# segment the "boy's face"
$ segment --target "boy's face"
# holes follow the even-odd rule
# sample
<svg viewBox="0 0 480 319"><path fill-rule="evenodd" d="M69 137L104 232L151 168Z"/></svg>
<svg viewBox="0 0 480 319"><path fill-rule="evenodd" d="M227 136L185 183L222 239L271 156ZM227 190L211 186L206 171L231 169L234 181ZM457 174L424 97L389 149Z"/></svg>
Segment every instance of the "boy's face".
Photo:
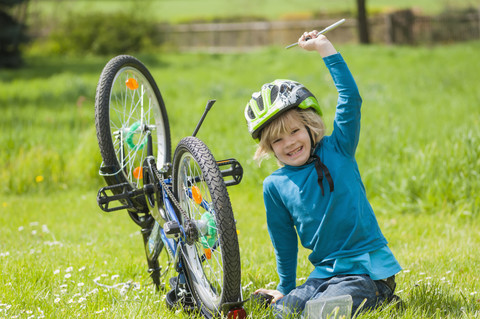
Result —
<svg viewBox="0 0 480 319"><path fill-rule="evenodd" d="M307 130L303 124L298 121L292 120L287 126L287 131L282 133L278 136L275 136L272 140L271 146L278 160L286 165L295 166L300 166L306 163L310 156L311 144L310 137Z"/></svg>

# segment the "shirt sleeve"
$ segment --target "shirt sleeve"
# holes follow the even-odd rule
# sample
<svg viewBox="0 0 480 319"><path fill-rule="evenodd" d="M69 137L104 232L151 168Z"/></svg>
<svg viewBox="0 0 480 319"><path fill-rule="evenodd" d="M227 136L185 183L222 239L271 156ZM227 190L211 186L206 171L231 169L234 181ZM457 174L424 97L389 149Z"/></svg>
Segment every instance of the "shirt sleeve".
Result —
<svg viewBox="0 0 480 319"><path fill-rule="evenodd" d="M280 282L277 287L278 291L285 295L296 287L296 274L298 251L298 241L296 232L293 221L274 186L266 182L264 185L264 199L266 211L267 223L269 234L273 245L276 258L277 270Z"/></svg>
<svg viewBox="0 0 480 319"><path fill-rule="evenodd" d="M358 88L352 75L346 63L340 53L323 58L326 65L332 77L338 93L338 97L332 135L334 143L343 154L350 156L354 156L359 139L360 129L360 121L361 115L360 111L362 100Z"/></svg>

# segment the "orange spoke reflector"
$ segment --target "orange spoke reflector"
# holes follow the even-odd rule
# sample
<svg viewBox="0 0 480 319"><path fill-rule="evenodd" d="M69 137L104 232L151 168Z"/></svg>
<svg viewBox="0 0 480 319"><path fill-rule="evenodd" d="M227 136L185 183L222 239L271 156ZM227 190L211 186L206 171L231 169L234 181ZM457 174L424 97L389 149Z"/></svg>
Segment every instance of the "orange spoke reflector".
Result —
<svg viewBox="0 0 480 319"><path fill-rule="evenodd" d="M192 186L191 190L192 192L192 197L196 204L201 204L202 200L202 195L199 188L196 186Z"/></svg>
<svg viewBox="0 0 480 319"><path fill-rule="evenodd" d="M211 255L212 253L210 248L204 248L204 252L207 259L209 260L211 259Z"/></svg>
<svg viewBox="0 0 480 319"><path fill-rule="evenodd" d="M129 78L126 82L126 86L131 90L136 90L139 86L138 81L133 78Z"/></svg>
<svg viewBox="0 0 480 319"><path fill-rule="evenodd" d="M136 167L133 172L133 175L135 179L143 179L143 167L142 167L138 166L140 167Z"/></svg>

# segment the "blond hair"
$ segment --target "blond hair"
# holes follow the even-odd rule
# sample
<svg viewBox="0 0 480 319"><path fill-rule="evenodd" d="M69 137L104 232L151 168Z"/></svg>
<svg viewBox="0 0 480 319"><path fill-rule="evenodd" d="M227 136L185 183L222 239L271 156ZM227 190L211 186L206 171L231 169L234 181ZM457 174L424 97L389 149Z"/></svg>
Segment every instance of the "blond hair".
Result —
<svg viewBox="0 0 480 319"><path fill-rule="evenodd" d="M269 158L273 152L272 143L275 138L289 131L291 127L291 123L299 122L310 129L315 144L318 143L323 137L325 133L325 125L320 115L316 111L311 108L306 109L294 108L282 114L261 130L260 140L253 158L257 161L259 166L263 160ZM284 165L280 162L278 162L280 166Z"/></svg>

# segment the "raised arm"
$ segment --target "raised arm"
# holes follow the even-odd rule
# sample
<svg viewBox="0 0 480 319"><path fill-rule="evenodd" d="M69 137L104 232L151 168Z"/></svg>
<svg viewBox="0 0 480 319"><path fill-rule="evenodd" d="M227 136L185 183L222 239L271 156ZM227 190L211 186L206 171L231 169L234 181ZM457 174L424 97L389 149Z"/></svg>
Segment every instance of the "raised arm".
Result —
<svg viewBox="0 0 480 319"><path fill-rule="evenodd" d="M336 50L330 41L323 35L318 35L316 30L310 32L306 32L300 37L298 42L300 47L307 51L317 51L323 59L331 75L339 95L338 97L333 131L332 136L338 147L341 152L350 156L354 156L359 139L360 129L360 109L362 101L357 86L351 73L342 57Z"/></svg>

